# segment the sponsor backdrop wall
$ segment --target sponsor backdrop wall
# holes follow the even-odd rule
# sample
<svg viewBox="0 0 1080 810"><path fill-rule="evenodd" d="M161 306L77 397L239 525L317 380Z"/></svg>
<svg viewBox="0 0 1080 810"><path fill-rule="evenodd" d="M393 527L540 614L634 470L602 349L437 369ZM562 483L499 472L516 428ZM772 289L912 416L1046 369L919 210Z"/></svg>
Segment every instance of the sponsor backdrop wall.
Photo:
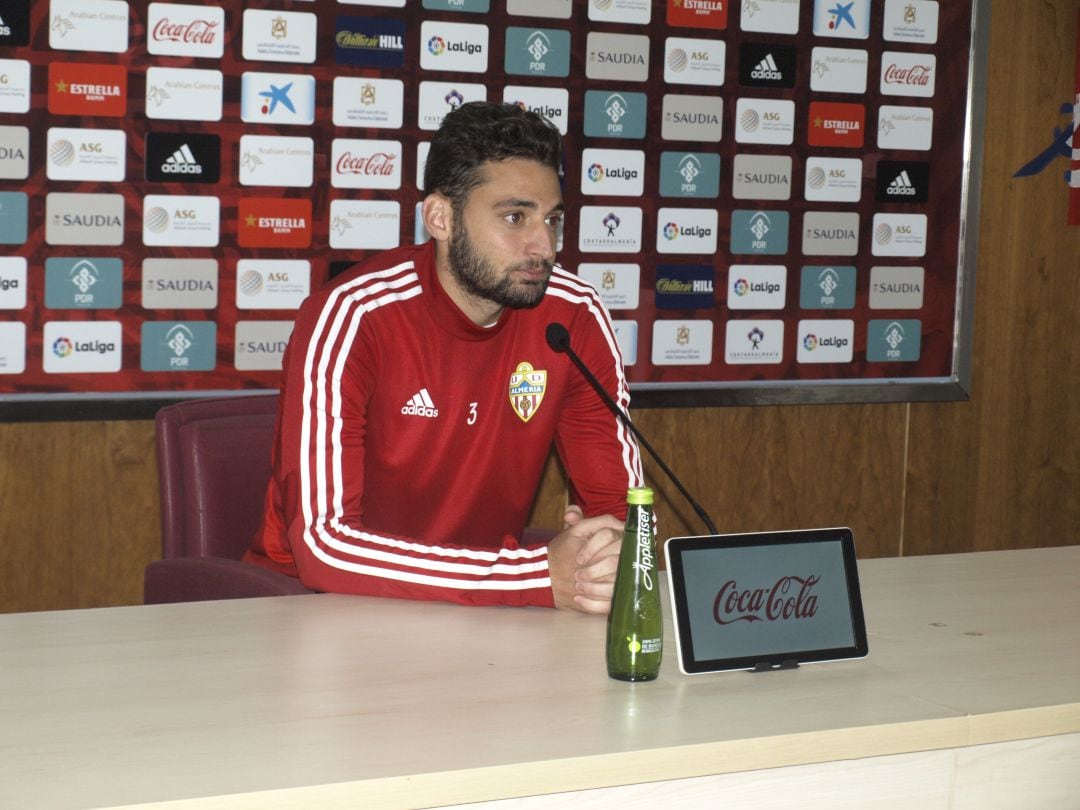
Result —
<svg viewBox="0 0 1080 810"><path fill-rule="evenodd" d="M6 0L0 11L0 399L15 405L66 395L145 398L275 387L294 311L304 297L346 266L378 250L426 238L415 219L427 142L448 110L473 98L515 102L547 115L566 134L565 196L568 208L559 261L597 286L612 311L632 386L639 391L740 390L866 392L868 382L919 397L918 384L956 382L963 342L965 162L969 157L973 6L924 0L665 0L417 0L167 3L108 0Z"/></svg>

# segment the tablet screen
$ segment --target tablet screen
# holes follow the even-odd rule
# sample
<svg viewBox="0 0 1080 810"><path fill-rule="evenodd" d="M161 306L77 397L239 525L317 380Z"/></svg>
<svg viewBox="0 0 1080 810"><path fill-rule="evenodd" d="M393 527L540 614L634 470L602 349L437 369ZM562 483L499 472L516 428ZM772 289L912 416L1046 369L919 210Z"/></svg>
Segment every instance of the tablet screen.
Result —
<svg viewBox="0 0 1080 810"><path fill-rule="evenodd" d="M680 664L684 672L693 673L786 665L864 656L867 650L853 540L847 528L671 539L667 543L669 584Z"/></svg>

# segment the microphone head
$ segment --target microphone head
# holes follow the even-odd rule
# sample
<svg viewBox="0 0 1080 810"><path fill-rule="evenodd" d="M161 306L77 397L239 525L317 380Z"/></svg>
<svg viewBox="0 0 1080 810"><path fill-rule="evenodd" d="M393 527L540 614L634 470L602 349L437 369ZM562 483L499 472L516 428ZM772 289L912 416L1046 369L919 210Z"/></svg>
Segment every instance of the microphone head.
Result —
<svg viewBox="0 0 1080 810"><path fill-rule="evenodd" d="M551 322L546 329L546 337L547 343L552 350L558 353L565 353L570 347L570 336L566 327L562 324L558 322Z"/></svg>

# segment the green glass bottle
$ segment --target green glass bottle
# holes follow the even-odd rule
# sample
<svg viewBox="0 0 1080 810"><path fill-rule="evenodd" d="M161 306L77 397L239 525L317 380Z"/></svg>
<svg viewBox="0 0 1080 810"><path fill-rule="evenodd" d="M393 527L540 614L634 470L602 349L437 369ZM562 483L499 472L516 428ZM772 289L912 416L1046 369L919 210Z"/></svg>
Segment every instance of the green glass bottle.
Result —
<svg viewBox="0 0 1080 810"><path fill-rule="evenodd" d="M646 681L655 679L659 673L662 654L663 627L658 572L656 566L653 513L654 494L650 488L630 488L627 495L628 508L607 631L606 657L609 677L626 681Z"/></svg>

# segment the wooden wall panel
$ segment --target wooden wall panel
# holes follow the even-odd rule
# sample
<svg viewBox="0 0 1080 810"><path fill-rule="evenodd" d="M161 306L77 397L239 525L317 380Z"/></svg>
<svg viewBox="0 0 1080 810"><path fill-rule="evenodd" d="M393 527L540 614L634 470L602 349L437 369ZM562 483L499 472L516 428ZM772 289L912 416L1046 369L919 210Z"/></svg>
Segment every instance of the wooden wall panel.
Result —
<svg viewBox="0 0 1080 810"><path fill-rule="evenodd" d="M905 553L928 553L1080 543L1080 337L1075 310L1080 302L1080 227L1066 225L1067 193L1062 175L1069 163L1060 157L1038 176L1013 179L1014 172L1050 144L1053 126L1064 126L1059 105L1072 99L1075 75L1078 3L1059 1L1024 5L1024 14L1014 14L1007 4L996 4L992 25L974 342L973 394L969 404L913 405L908 464Z"/></svg>
<svg viewBox="0 0 1080 810"><path fill-rule="evenodd" d="M0 612L134 604L141 602L143 568L160 553L160 526L152 422L123 422L28 423L0 425Z"/></svg>
<svg viewBox="0 0 1080 810"><path fill-rule="evenodd" d="M1046 0L1017 13L1014 4L995 3L991 23L990 73L978 263L972 400L962 403L637 410L634 418L725 532L847 524L855 531L861 557L1080 543L1080 331L1074 311L1080 301L1080 228L1065 226L1064 159L1036 178L1013 180L1012 172L1049 144L1053 126L1064 125L1057 108L1072 97L1078 5L1074 0ZM159 522L152 422L0 424L0 612L139 603L143 566L159 552ZM698 520L649 461L646 476L658 490L662 536L702 533ZM550 462L534 507L534 525L558 525L566 498L564 478L556 462Z"/></svg>

